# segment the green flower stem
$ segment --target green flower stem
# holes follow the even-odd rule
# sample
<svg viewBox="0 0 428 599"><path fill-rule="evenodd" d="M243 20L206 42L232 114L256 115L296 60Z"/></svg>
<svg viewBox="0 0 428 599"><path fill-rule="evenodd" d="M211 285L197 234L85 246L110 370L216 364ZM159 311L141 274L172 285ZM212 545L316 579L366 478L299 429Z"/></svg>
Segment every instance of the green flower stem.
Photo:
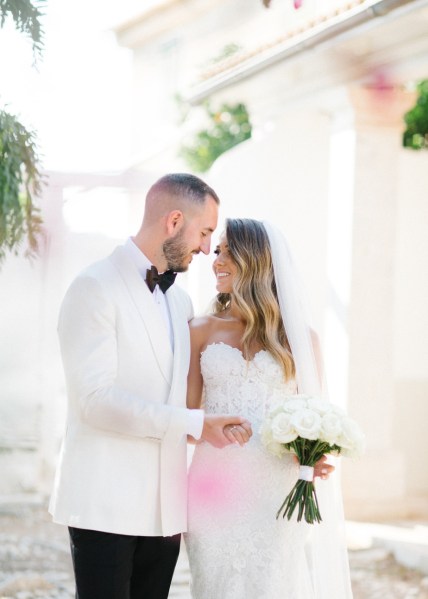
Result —
<svg viewBox="0 0 428 599"><path fill-rule="evenodd" d="M298 508L297 522L300 522L304 516L306 522L312 524L315 522L322 522L316 492L313 482L298 480L292 490L287 496L277 513L276 518L278 519L282 512L283 519L287 516L287 520L290 520L297 506Z"/></svg>
<svg viewBox="0 0 428 599"><path fill-rule="evenodd" d="M283 518L290 520L298 505L297 521L300 522L304 516L306 522L311 524L322 521L315 486L313 481L307 481L299 479L285 499L277 513L276 518L278 519L282 512ZM301 465L312 467L322 458L322 456L333 451L340 451L339 447L320 440L315 441L307 440L300 437L288 444L284 444L287 449L293 451L296 455Z"/></svg>

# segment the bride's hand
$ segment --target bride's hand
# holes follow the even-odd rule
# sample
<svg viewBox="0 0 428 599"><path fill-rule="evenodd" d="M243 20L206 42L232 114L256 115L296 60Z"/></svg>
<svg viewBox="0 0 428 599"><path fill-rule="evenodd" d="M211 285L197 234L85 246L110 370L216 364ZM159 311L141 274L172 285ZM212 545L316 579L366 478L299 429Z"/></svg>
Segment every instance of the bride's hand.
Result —
<svg viewBox="0 0 428 599"><path fill-rule="evenodd" d="M314 466L314 477L319 477L324 480L328 479L330 474L334 472L335 468L334 466L326 462L328 456L324 455Z"/></svg>
<svg viewBox="0 0 428 599"><path fill-rule="evenodd" d="M215 447L222 448L232 443L245 443L251 436L252 432L250 423L242 417L238 416L209 414L205 414L201 439L208 442ZM235 426L236 428L230 431Z"/></svg>
<svg viewBox="0 0 428 599"><path fill-rule="evenodd" d="M327 457L325 454L314 466L314 478L319 477L323 480L328 479L330 475L334 472L335 468L333 465L326 463ZM299 460L298 460L297 456L293 456L296 462L299 464Z"/></svg>
<svg viewBox="0 0 428 599"><path fill-rule="evenodd" d="M252 431L250 423L246 421L240 424L227 424L223 429L224 435L228 438L231 443L237 443L242 446L249 441L252 435Z"/></svg>

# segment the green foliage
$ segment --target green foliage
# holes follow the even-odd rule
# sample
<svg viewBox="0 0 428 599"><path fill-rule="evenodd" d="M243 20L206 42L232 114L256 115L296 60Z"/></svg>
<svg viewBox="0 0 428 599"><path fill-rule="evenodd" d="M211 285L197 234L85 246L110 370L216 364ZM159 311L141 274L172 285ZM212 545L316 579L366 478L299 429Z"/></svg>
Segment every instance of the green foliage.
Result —
<svg viewBox="0 0 428 599"><path fill-rule="evenodd" d="M218 157L228 150L251 137L252 129L247 109L245 105L241 103L234 105L224 104L217 110L212 110L208 102L205 107L209 122L207 129L200 131L196 134L195 139L189 145L183 144L180 150L180 154L194 172L206 172Z"/></svg>
<svg viewBox="0 0 428 599"><path fill-rule="evenodd" d="M27 240L26 256L34 256L38 247L38 237L41 232L41 222L40 211L35 204L35 198L40 194L42 180L40 172L34 133L27 131L15 116L4 110L0 110L0 264L4 259L8 250L18 253L18 249L23 240ZM43 32L40 20L42 14L37 6L29 0L0 0L0 27L4 26L6 19L10 16L13 20L17 29L32 38L34 54L40 56L43 45ZM44 0L39 0L38 5L42 4Z"/></svg>
<svg viewBox="0 0 428 599"><path fill-rule="evenodd" d="M34 204L34 200L41 190L41 175L38 169L38 158L33 133L26 130L16 117L4 111L0 111L0 262L4 260L7 251L14 250L16 254L20 244L26 237L28 244L27 255L34 255L38 246L37 240L41 230L41 221L39 210Z"/></svg>
<svg viewBox="0 0 428 599"><path fill-rule="evenodd" d="M43 31L40 19L42 15L40 9L29 0L0 0L0 27L3 27L7 17L11 16L17 29L30 37L33 42L33 49L34 53L40 56L43 44ZM43 0L39 0L38 4L43 4Z"/></svg>
<svg viewBox="0 0 428 599"><path fill-rule="evenodd" d="M238 53L242 48L241 46L235 43L229 43L224 46L215 57L212 58L209 62L209 64L216 64Z"/></svg>
<svg viewBox="0 0 428 599"><path fill-rule="evenodd" d="M427 79L420 82L417 87L419 94L416 104L411 110L404 115L404 119L407 127L403 135L403 146L417 150L424 149L428 149L428 79Z"/></svg>

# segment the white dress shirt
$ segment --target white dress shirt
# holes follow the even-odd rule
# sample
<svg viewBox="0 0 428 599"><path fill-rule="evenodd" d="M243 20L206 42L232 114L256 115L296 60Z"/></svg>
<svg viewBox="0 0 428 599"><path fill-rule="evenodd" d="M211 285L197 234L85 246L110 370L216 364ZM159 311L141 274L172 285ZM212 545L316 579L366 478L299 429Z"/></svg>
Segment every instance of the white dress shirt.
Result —
<svg viewBox="0 0 428 599"><path fill-rule="evenodd" d="M136 266L145 283L147 271L151 269L152 264L145 255L137 246L131 238L128 238L124 245L124 247L129 257ZM161 290L157 284L153 291L153 298L157 305L168 332L172 350L174 350L174 343L173 330L170 313L166 296ZM201 437L203 427L204 411L202 410L188 409L188 420L187 433L197 440Z"/></svg>
<svg viewBox="0 0 428 599"><path fill-rule="evenodd" d="M158 285L156 285L152 294L160 312L169 336L172 350L174 350L174 344L173 331L169 309L165 294L161 290ZM152 265L148 258L144 254L136 245L131 238L129 238L125 243L125 248L129 256L137 267L144 281L146 280L146 271L151 269Z"/></svg>

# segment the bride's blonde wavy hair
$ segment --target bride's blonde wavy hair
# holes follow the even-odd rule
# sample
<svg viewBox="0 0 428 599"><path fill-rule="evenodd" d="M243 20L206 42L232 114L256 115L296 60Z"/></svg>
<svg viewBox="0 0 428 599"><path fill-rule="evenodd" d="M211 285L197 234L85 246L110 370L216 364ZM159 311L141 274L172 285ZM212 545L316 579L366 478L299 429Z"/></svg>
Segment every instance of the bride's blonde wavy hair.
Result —
<svg viewBox="0 0 428 599"><path fill-rule="evenodd" d="M285 379L289 380L295 376L295 366L281 315L277 294L269 241L265 228L260 221L249 219L226 219L226 226L225 233L230 255L237 268L237 274L233 283L233 297L234 303L242 315L245 322L245 331L242 339L244 356L249 356L252 344L256 343L269 352L283 368ZM228 309L231 303L231 294L219 293L216 298L214 306L214 313L220 313Z"/></svg>

